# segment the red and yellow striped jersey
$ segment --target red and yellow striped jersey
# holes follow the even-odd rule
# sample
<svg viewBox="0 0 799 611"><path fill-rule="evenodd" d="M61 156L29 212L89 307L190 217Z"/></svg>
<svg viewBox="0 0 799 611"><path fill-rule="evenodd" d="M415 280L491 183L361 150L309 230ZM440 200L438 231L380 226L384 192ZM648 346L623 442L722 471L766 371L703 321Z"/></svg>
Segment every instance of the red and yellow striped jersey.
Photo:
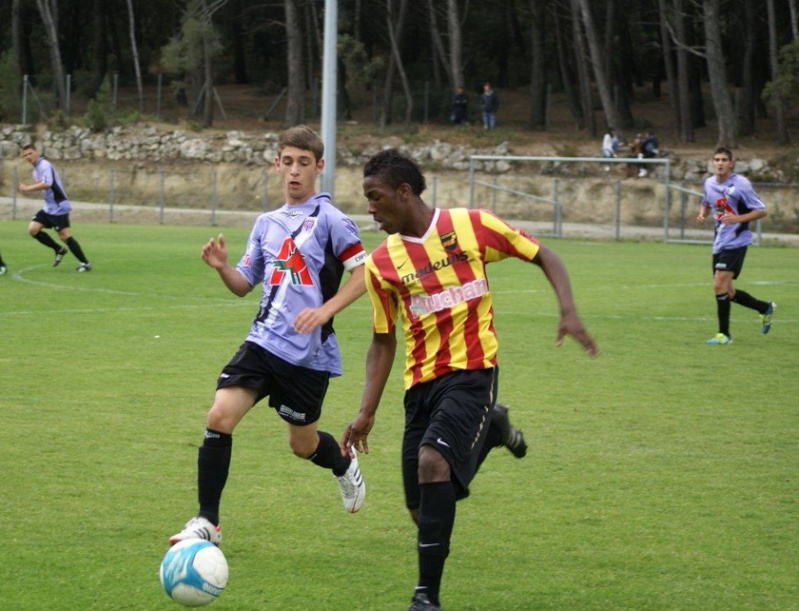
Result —
<svg viewBox="0 0 799 611"><path fill-rule="evenodd" d="M377 333L393 333L396 321L401 315L406 349L405 388L434 379L452 371L483 369L496 366L498 342L493 322L493 303L485 267L489 263L513 256L530 262L538 252L538 241L486 210L452 209L435 209L431 225L423 237L417 238L392 234L368 257L366 265L366 284L373 308L373 330Z"/></svg>

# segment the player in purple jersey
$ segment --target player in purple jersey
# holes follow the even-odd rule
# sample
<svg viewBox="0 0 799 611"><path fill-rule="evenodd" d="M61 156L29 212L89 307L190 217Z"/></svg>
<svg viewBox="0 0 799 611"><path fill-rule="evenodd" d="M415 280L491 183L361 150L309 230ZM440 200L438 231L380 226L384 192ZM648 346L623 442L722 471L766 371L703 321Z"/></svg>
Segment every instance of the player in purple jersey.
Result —
<svg viewBox="0 0 799 611"><path fill-rule="evenodd" d="M33 218L28 226L29 234L38 241L55 252L54 267L58 266L67 252L67 248L58 245L42 228L52 228L73 254L81 263L76 269L77 273L91 271L92 266L84 254L80 245L72 235L69 216L71 206L60 178L54 166L41 156L32 143L23 148L23 156L33 167L33 185L20 183L18 187L20 192L25 193L40 190L44 192L45 205Z"/></svg>
<svg viewBox="0 0 799 611"><path fill-rule="evenodd" d="M714 151L713 161L715 175L706 179L704 185L704 193L697 219L702 224L710 211L713 215L715 232L713 247L713 273L719 325L719 332L705 343L711 345L726 345L732 342L729 328L731 302L759 311L762 334L770 331L775 303L762 301L745 292L734 288L733 282L741 272L748 246L752 243L752 233L750 223L767 215L765 205L745 177L733 173L734 159L731 150L725 147L719 147Z"/></svg>
<svg viewBox="0 0 799 611"><path fill-rule="evenodd" d="M202 259L217 271L223 283L233 294L243 297L260 284L263 290L259 311L242 346L218 378L215 398L207 419L207 428L198 457L198 486L199 514L188 522L182 531L169 538L170 545L187 538L201 538L220 544L219 508L231 461L233 430L250 409L264 397L287 424L292 453L332 472L337 478L345 508L353 514L361 508L366 490L355 453L341 451L334 437L316 427L330 377L341 375L341 357L333 327L333 316L365 293L364 267L366 257L356 225L332 205L329 194L316 192L316 180L324 167L324 146L317 133L305 126L296 126L280 134L275 168L282 177L286 204L257 218L243 256L234 268L228 262L228 247L222 234L202 247ZM344 270L351 274L339 291Z"/></svg>

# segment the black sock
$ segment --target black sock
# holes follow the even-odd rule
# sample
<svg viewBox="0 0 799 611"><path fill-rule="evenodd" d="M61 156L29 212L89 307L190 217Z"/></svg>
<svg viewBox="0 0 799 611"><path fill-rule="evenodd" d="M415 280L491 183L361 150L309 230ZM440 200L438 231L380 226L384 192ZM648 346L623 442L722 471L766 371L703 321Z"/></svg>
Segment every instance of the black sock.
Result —
<svg viewBox="0 0 799 611"><path fill-rule="evenodd" d="M350 464L351 460L348 456L342 456L338 443L335 440L329 433L322 431L318 431L319 443L315 452L308 459L318 466L332 470L335 476L342 476L347 470Z"/></svg>
<svg viewBox="0 0 799 611"><path fill-rule="evenodd" d="M222 433L208 429L205 434L204 441L198 452L198 497L200 508L199 515L206 518L215 525L219 525L219 508L222 494L228 475L231 461L232 449L232 435Z"/></svg>
<svg viewBox="0 0 799 611"><path fill-rule="evenodd" d="M730 308L731 304L727 294L720 295L716 295L719 326L719 332L722 333L728 337L730 337L729 327L730 317Z"/></svg>
<svg viewBox="0 0 799 611"><path fill-rule="evenodd" d="M88 262L78 242L73 237L69 237L65 242L74 256L82 263L88 263Z"/></svg>
<svg viewBox="0 0 799 611"><path fill-rule="evenodd" d="M60 252L62 247L53 240L50 235L43 231L40 231L32 237L38 241L45 246L53 249L56 253Z"/></svg>
<svg viewBox="0 0 799 611"><path fill-rule="evenodd" d="M756 310L761 314L765 314L770 306L770 303L759 300L744 291L736 290L735 294L732 301L745 307Z"/></svg>
<svg viewBox="0 0 799 611"><path fill-rule="evenodd" d="M452 482L439 482L435 483L420 484L420 495L418 539L419 580L417 590L426 592L432 604L439 605L439 591L445 562L449 552L450 540L454 524L456 509L456 501L455 490Z"/></svg>

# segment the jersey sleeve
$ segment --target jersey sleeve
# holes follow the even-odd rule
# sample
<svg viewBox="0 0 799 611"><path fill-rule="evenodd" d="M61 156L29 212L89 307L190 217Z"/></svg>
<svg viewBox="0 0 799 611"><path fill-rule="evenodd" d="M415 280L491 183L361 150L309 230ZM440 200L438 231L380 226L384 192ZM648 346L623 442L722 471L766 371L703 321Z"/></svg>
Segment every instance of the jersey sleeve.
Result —
<svg viewBox="0 0 799 611"><path fill-rule="evenodd" d="M539 248L539 242L534 238L522 230L514 227L488 210L481 209L470 211L470 214L478 216L476 225L481 228L485 253L485 262L499 261L511 257L519 258L525 261L531 261L537 255Z"/></svg>
<svg viewBox="0 0 799 611"><path fill-rule="evenodd" d="M367 291L372 307L373 317L373 332L382 334L393 333L398 314L398 302L395 293L389 289L388 284L384 283L371 256L366 259L365 276Z"/></svg>
<svg viewBox="0 0 799 611"><path fill-rule="evenodd" d="M346 271L351 271L366 262L366 253L363 247L357 225L348 217L337 210L337 214L331 218L331 235L333 242L334 251Z"/></svg>
<svg viewBox="0 0 799 611"><path fill-rule="evenodd" d="M265 264L261 242L264 232L264 220L265 214L257 220L249 237L247 243L246 251L238 263L236 268L247 280L251 286L255 286L259 284L263 281L265 272Z"/></svg>

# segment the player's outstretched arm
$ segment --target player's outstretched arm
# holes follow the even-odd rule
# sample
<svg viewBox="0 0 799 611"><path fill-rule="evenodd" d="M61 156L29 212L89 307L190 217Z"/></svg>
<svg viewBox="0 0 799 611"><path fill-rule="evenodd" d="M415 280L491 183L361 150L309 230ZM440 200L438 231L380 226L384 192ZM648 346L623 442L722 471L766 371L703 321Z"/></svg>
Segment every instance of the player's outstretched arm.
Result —
<svg viewBox="0 0 799 611"><path fill-rule="evenodd" d="M318 327L322 325L359 298L367 291L364 278L364 265L362 264L352 270L351 275L335 295L318 308L307 308L301 311L296 317L293 324L295 330L300 333L311 333Z"/></svg>
<svg viewBox="0 0 799 611"><path fill-rule="evenodd" d="M217 270L220 277L227 288L237 296L242 297L248 294L253 288L249 283L245 277L234 268L228 264L228 249L223 234L220 234L216 240L212 237L203 247L201 253L201 258L211 267Z"/></svg>
<svg viewBox="0 0 799 611"><path fill-rule="evenodd" d="M340 440L340 448L345 452L352 448L360 452L369 453L368 436L375 422L375 416L382 394L391 371L396 350L396 339L394 333L386 334L375 333L367 353L366 368L366 380L362 397L360 410L353 421L346 428Z"/></svg>
<svg viewBox="0 0 799 611"><path fill-rule="evenodd" d="M599 351L593 339L587 332L581 320L578 315L571 288L569 276L566 268L561 259L552 251L541 244L538 253L532 262L541 268L555 291L560 309L560 318L556 346L560 346L567 335L572 335L583 347L590 356L597 356Z"/></svg>

